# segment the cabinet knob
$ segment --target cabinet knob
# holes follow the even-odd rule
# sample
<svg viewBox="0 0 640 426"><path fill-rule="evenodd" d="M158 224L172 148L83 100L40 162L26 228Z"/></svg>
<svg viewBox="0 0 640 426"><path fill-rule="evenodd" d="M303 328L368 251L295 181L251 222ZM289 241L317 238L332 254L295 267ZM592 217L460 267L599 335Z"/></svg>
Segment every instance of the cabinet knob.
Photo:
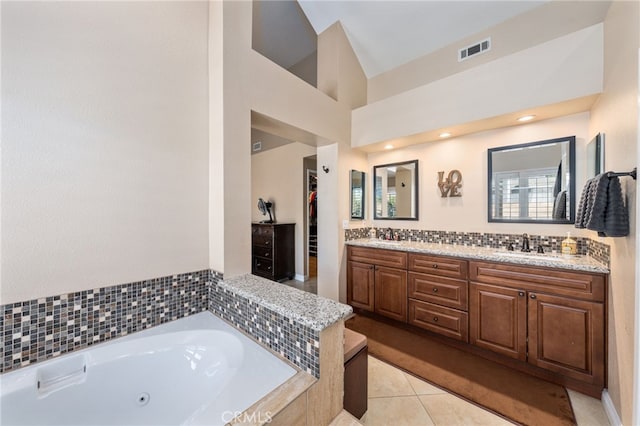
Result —
<svg viewBox="0 0 640 426"><path fill-rule="evenodd" d="M269 257L270 253L268 252L266 252L265 255L265 257Z"/></svg>
<svg viewBox="0 0 640 426"><path fill-rule="evenodd" d="M530 297L532 299L536 299L537 298L535 294L531 294Z"/></svg>
<svg viewBox="0 0 640 426"><path fill-rule="evenodd" d="M265 245L270 245L270 241L267 240L265 243Z"/></svg>
<svg viewBox="0 0 640 426"><path fill-rule="evenodd" d="M270 266L268 266L267 269L270 270L273 268Z"/></svg>
<svg viewBox="0 0 640 426"><path fill-rule="evenodd" d="M434 322L438 322L438 318L436 315L433 319Z"/></svg>
<svg viewBox="0 0 640 426"><path fill-rule="evenodd" d="M435 293L439 292L438 291L438 288L435 288L434 286L433 291Z"/></svg>
<svg viewBox="0 0 640 426"><path fill-rule="evenodd" d="M374 268L374 265L370 265L369 268L371 270L375 269Z"/></svg>
<svg viewBox="0 0 640 426"><path fill-rule="evenodd" d="M437 264L433 264L432 267L437 269L438 267L438 265Z"/></svg>
<svg viewBox="0 0 640 426"><path fill-rule="evenodd" d="M525 292L523 291L519 291L518 294L520 297L524 297L525 296Z"/></svg>

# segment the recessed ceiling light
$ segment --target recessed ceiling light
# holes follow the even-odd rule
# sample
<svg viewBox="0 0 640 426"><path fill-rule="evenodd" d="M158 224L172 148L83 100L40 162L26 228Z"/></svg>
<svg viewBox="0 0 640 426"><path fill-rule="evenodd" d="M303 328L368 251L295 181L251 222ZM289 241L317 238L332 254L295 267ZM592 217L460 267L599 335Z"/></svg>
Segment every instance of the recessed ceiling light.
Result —
<svg viewBox="0 0 640 426"><path fill-rule="evenodd" d="M451 136L451 133L447 132L444 132L439 135L442 138L446 138Z"/></svg>
<svg viewBox="0 0 640 426"><path fill-rule="evenodd" d="M389 144L388 144L384 146L384 149L389 150L389 149L393 149L393 145Z"/></svg>
<svg viewBox="0 0 640 426"><path fill-rule="evenodd" d="M517 119L518 121L523 122L529 121L535 118L535 115L526 115Z"/></svg>

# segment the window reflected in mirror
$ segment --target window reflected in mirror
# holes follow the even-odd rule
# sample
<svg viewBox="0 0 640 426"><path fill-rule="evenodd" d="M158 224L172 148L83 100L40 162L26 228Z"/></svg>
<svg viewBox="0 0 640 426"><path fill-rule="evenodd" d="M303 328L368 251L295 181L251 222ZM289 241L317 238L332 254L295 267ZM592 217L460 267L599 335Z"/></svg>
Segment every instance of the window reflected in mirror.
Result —
<svg viewBox="0 0 640 426"><path fill-rule="evenodd" d="M488 149L488 222L563 223L573 223L575 216L575 136L567 137L496 148Z"/></svg>
<svg viewBox="0 0 640 426"><path fill-rule="evenodd" d="M414 220L418 220L418 160L382 165L374 167L374 219Z"/></svg>
<svg viewBox="0 0 640 426"><path fill-rule="evenodd" d="M351 200L351 219L364 219L364 199L365 177L364 172L356 170L351 170L350 176Z"/></svg>

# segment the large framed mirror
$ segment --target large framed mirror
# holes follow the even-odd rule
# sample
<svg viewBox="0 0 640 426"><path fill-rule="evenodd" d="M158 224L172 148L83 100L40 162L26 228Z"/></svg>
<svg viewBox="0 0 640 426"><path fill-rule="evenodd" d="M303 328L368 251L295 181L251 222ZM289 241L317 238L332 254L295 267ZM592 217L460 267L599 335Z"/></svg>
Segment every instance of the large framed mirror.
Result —
<svg viewBox="0 0 640 426"><path fill-rule="evenodd" d="M489 149L488 154L488 222L540 223L558 223L569 224L575 221L575 136L566 137Z"/></svg>
<svg viewBox="0 0 640 426"><path fill-rule="evenodd" d="M364 219L364 204L365 176L364 172L356 170L351 170L350 175L350 203L351 207L350 211L351 219Z"/></svg>
<svg viewBox="0 0 640 426"><path fill-rule="evenodd" d="M374 215L374 219L411 220L418 220L418 160L417 160L374 166L373 171Z"/></svg>

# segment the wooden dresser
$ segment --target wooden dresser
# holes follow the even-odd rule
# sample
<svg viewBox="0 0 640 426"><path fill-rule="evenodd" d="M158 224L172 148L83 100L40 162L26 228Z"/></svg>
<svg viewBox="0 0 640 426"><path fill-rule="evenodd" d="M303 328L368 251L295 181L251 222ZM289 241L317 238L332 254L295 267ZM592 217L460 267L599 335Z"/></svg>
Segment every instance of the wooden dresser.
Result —
<svg viewBox="0 0 640 426"><path fill-rule="evenodd" d="M280 281L286 279L292 279L295 275L295 223L252 223L252 274L276 281Z"/></svg>

